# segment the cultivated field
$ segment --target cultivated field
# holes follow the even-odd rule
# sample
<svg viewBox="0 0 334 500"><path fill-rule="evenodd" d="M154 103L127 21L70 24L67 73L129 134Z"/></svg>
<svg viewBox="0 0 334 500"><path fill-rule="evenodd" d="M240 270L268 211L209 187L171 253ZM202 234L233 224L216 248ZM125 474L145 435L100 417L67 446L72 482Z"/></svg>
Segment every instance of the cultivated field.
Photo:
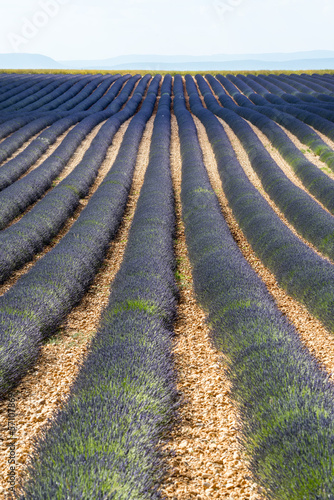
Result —
<svg viewBox="0 0 334 500"><path fill-rule="evenodd" d="M52 500L228 499L275 500L334 499L334 75L324 74L161 75L0 73L0 383L1 469L0 496L5 499Z"/></svg>

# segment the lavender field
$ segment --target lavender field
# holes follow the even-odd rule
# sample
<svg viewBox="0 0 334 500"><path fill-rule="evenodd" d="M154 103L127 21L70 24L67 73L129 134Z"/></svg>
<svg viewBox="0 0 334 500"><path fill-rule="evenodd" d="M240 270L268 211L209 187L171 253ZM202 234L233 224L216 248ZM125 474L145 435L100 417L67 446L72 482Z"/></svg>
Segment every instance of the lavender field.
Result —
<svg viewBox="0 0 334 500"><path fill-rule="evenodd" d="M7 499L222 499L334 499L334 76L329 74L208 75L54 74L1 73L0 82L0 350L1 495Z"/></svg>

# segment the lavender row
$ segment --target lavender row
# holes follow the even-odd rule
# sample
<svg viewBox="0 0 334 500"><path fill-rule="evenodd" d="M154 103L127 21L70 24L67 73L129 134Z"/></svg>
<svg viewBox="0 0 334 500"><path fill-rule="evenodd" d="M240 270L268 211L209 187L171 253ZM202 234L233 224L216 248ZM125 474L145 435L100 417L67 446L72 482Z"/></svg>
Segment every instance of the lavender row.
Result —
<svg viewBox="0 0 334 500"><path fill-rule="evenodd" d="M263 87L248 77L239 74L238 82L240 79L250 90L246 94L254 104L267 106L270 103L275 104L275 107L284 111L283 105L286 108L287 102L277 96L273 96ZM333 106L329 106L328 103L322 104L317 103L316 105L313 103L298 102L298 98L293 107L296 113L299 107L306 111L309 111L326 119L332 122L334 121L334 117ZM255 90L256 92L260 91L261 95L249 92ZM322 122L322 126L326 126L326 122ZM317 117L312 117L313 122ZM238 85L241 90L240 83Z"/></svg>
<svg viewBox="0 0 334 500"><path fill-rule="evenodd" d="M9 108L4 109L3 112L13 112L17 111L23 113L33 111L40 111L40 107L42 106L43 111L51 111L53 110L60 111L62 105L72 99L76 96L80 96L80 92L90 83L95 80L92 75L87 75L78 79L78 80L69 86L64 90L63 86L57 87L54 91L47 95L43 98L41 103L38 102L29 104L25 107L25 101L20 101L16 106Z"/></svg>
<svg viewBox="0 0 334 500"><path fill-rule="evenodd" d="M54 89L48 94L42 98L42 102L47 103L51 100L50 105L44 104L44 111L48 111L56 109L62 104L75 96L90 82L94 79L94 75L88 75L82 76L71 81L69 86L67 83L61 85L57 84L56 88ZM8 113L19 112L21 113L35 110L36 104L30 100L41 94L39 92L35 93L30 91L32 89L27 89L26 91L22 92L9 100L10 105L3 105L2 110L3 113Z"/></svg>
<svg viewBox="0 0 334 500"><path fill-rule="evenodd" d="M5 127L9 126L8 123L14 120L23 120L27 119L38 118L55 114L60 117L66 117L79 111L86 114L88 116L93 113L105 110L113 101L126 81L132 76L128 74L117 79L106 93L95 102L94 101L93 94L85 98L82 96L83 100L81 101L71 109L67 110L65 109L59 110L62 103L66 100L66 96L60 95L53 99L49 104L48 102L39 109L25 109L21 111L7 113L3 112L0 118L0 122ZM136 81L140 79L140 75L136 75L131 79ZM90 107L86 110L87 102Z"/></svg>
<svg viewBox="0 0 334 500"><path fill-rule="evenodd" d="M3 140L0 146L0 163L4 161L8 158L14 153L27 141L33 136L38 133L45 128L53 124L57 120L62 117L54 113L49 115L34 119L15 132L10 136Z"/></svg>
<svg viewBox="0 0 334 500"><path fill-rule="evenodd" d="M79 113L81 107L83 109L90 103L88 102L82 106L77 106L77 108L72 114L57 121L41 134L21 153L13 159L7 162L0 170L0 190L1 190L7 187L15 181L40 158L57 139L62 134L70 127L85 117L85 113ZM102 94L110 86L110 79L106 83L101 90ZM92 95L90 100L92 102Z"/></svg>
<svg viewBox="0 0 334 500"><path fill-rule="evenodd" d="M175 261L173 251L174 203L169 160L170 132L170 77L165 77L163 90L154 124L149 163L131 227L123 260L112 286L109 302L103 314L98 331L92 342L89 353L71 391L68 403L54 421L50 430L44 435L37 448L36 458L31 465L31 481L25 485L22 499L45 498L99 499L108 498L127 500L153 499L160 498L158 491L165 469L159 442L170 425L176 402L175 377L172 354L172 322L175 315L177 292L174 279Z"/></svg>
<svg viewBox="0 0 334 500"><path fill-rule="evenodd" d="M58 138L62 134L72 126L80 121L80 116L78 113L67 117L59 119L45 130L35 139L20 153L14 158L6 162L0 169L0 190L3 190L14 182L30 168L48 149Z"/></svg>
<svg viewBox="0 0 334 500"><path fill-rule="evenodd" d="M72 106L70 111L73 113L79 111L83 111L88 110L91 112L90 108L95 104L112 88L112 84L122 76L118 75L109 76L111 75L106 75L100 85L92 92L85 92L86 97L73 107ZM124 81L130 78L130 75L125 75ZM116 96L118 92L114 95Z"/></svg>
<svg viewBox="0 0 334 500"><path fill-rule="evenodd" d="M47 89L51 87L54 91L54 87L58 88L61 83L58 79L55 79L49 76L44 78L39 82L29 86L20 92L16 92L13 96L7 99L0 104L0 109L5 112L14 110L20 108L20 103L27 98L33 97L37 92L37 94L42 93Z"/></svg>
<svg viewBox="0 0 334 500"><path fill-rule="evenodd" d="M21 97L19 101L3 109L3 112L21 110L26 107L28 110L31 105L33 110L36 102L53 98L53 96L60 96L66 91L80 81L82 77L76 77L74 78L66 78L64 82L64 78L53 81L45 87L38 91L31 94L26 97Z"/></svg>
<svg viewBox="0 0 334 500"><path fill-rule="evenodd" d="M233 111L221 108L213 96L206 92L205 101L210 110L225 121L232 129L243 145L248 155L253 168L258 175L265 190L280 209L288 220L304 238L308 240L323 253L334 260L334 218L315 201L310 195L290 181L272 158L246 121ZM191 76L187 80L189 91L198 99L198 93ZM203 78L198 76L199 87L206 85Z"/></svg>
<svg viewBox="0 0 334 500"><path fill-rule="evenodd" d="M20 101L20 105L18 109L20 113L24 113L34 111L40 111L38 110L52 101L57 100L61 105L68 96L71 97L76 89L81 88L84 83L87 86L87 80L89 83L90 79L82 81L82 76L80 76L72 80L64 83L55 89L51 92L45 95L35 95L31 98L27 98L24 103L24 101Z"/></svg>
<svg viewBox="0 0 334 500"><path fill-rule="evenodd" d="M70 131L55 151L37 168L21 179L9 186L0 193L0 229L4 229L14 218L25 210L30 205L36 201L43 195L45 191L51 187L54 180L62 171L82 141L93 128L117 112L128 99L130 93L138 78L134 76L126 85L118 97L114 100L106 111L90 114L85 118ZM135 112L143 94L150 76L146 75L138 85L137 92L130 100L119 116L126 120ZM99 158L99 146L95 147L98 156ZM96 160L93 157L93 165Z"/></svg>
<svg viewBox="0 0 334 500"><path fill-rule="evenodd" d="M140 111L135 115L126 132L116 159L110 171L89 201L87 205L69 231L55 247L36 263L34 267L0 298L0 395L3 395L14 386L35 362L39 354L41 342L49 336L55 333L59 325L73 307L81 298L94 277L105 255L108 246L115 234L121 220L131 184L138 149L145 125L153 111L158 85L157 76L151 86L153 90L147 97Z"/></svg>
<svg viewBox="0 0 334 500"><path fill-rule="evenodd" d="M21 87L15 88L3 94L2 98L2 102L0 102L0 109L2 109L16 103L21 99L33 94L43 88L51 82L54 78L50 76L40 75L37 77L33 77L27 80Z"/></svg>
<svg viewBox="0 0 334 500"><path fill-rule="evenodd" d="M216 156L219 171L224 191L235 217L253 249L266 266L274 273L277 281L286 292L304 304L312 314L319 318L330 331L334 332L334 266L319 256L290 231L249 180L237 159L234 151L223 127L215 116L208 109L204 109L197 94L191 93L190 102L192 111L205 125ZM209 107L210 96L206 93L205 100Z"/></svg>
<svg viewBox="0 0 334 500"><path fill-rule="evenodd" d="M101 76L94 75L87 83L79 92L56 107L57 111L65 111L72 110L75 106L79 105L97 89L97 85L101 84L105 77Z"/></svg>
<svg viewBox="0 0 334 500"><path fill-rule="evenodd" d="M20 267L29 260L56 236L59 231L78 206L81 198L86 196L106 155L108 148L111 144L114 136L122 123L134 114L142 98L142 92L130 101L124 110L109 118L101 128L82 159L73 171L51 191L17 223L0 232L0 282L4 282L14 270ZM32 189L37 196L36 186L38 186L36 175L31 182ZM157 82L157 78L150 86L155 90ZM12 206L17 206L17 197L15 197ZM24 180L22 184L26 187Z"/></svg>
<svg viewBox="0 0 334 500"><path fill-rule="evenodd" d="M10 78L7 78L5 83L1 82L1 87L2 91L0 95L0 103L18 93L26 89L30 86L35 85L33 84L40 80L45 76L41 75L14 75Z"/></svg>
<svg viewBox="0 0 334 500"><path fill-rule="evenodd" d="M301 343L295 329L278 310L263 283L245 260L233 239L221 212L217 198L210 184L204 165L195 127L190 114L185 107L182 85L175 84L176 91L174 109L178 121L181 146L182 166L182 213L189 256L192 264L195 290L200 303L207 313L215 346L223 352L232 386L231 393L240 416L240 436L254 479L264 488L267 498L282 500L329 499L333 490L334 484L332 471L334 434L334 390L329 378L320 368L315 360ZM198 102L193 109L206 126L221 167L227 172L227 176L241 187L242 183L241 169L237 172L234 157L218 121L210 111L203 109ZM251 206L251 195L244 190L242 200L245 213L250 212L254 216ZM256 227L263 227L260 222L258 218ZM239 193L233 193L239 200Z"/></svg>
<svg viewBox="0 0 334 500"><path fill-rule="evenodd" d="M106 93L106 94L99 98L97 102L93 102L95 98L94 94L85 98L71 109L67 110L65 109L59 110L59 107L65 102L67 98L71 98L71 95L61 94L57 96L52 96L51 103L48 95L43 100L43 102L37 103L28 107L21 111L6 113L3 111L2 116L0 119L0 124L3 123L6 127L8 121L30 119L33 117L39 117L56 113L61 117L65 117L78 111L85 111L88 115L94 112L102 111L114 100L124 83L132 76L128 74L117 79ZM140 75L135 75L137 80L140 78ZM90 109L85 109L88 103ZM73 94L73 90L69 89L69 92ZM36 109L39 104L42 107Z"/></svg>
<svg viewBox="0 0 334 500"><path fill-rule="evenodd" d="M334 181L330 178L311 162L307 160L300 150L298 149L286 134L277 124L262 114L253 109L239 108L236 112L241 116L252 123L262 131L267 137L275 148L279 151L282 156L289 164L307 189L334 215Z"/></svg>

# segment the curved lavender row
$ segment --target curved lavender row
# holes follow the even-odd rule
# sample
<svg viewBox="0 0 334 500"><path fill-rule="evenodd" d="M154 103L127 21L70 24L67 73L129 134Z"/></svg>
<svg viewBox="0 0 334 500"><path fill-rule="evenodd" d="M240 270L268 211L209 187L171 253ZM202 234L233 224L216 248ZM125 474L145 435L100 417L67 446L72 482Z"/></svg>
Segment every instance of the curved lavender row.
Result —
<svg viewBox="0 0 334 500"><path fill-rule="evenodd" d="M311 129L306 125L310 125L331 139L334 139L334 125L332 121L334 118L334 114L324 110L319 110L320 117L317 113L317 108L313 106L308 109L290 105L279 105L275 104L275 108L266 106L261 103L259 97L252 100L257 104L256 111L261 112L271 119L285 126L303 142L312 148L316 154L332 168L334 168L334 154L331 148ZM245 100L243 96L234 95L240 106L246 106L251 107ZM230 78L237 83L240 83L236 77ZM249 93L248 96L251 100L252 97Z"/></svg>
<svg viewBox="0 0 334 500"><path fill-rule="evenodd" d="M27 102L23 107L19 109L20 113L24 113L34 111L39 111L41 107L53 101L58 98L62 98L63 94L68 95L67 92L70 92L70 89L74 87L74 85L80 82L82 78L82 75L76 75L77 77L72 79L64 84L55 89L54 91L31 102Z"/></svg>
<svg viewBox="0 0 334 500"><path fill-rule="evenodd" d="M93 113L105 110L108 106L113 105L113 101L119 98L121 94L118 96L119 91L127 80L129 80L128 85L133 85L142 77L138 74L133 77L128 74L119 78L112 86L103 97L102 97L87 110L81 111L82 113L86 113L86 117ZM58 111L56 106L53 111L48 111L47 106L41 110L37 110L29 112L27 111L6 113L1 113L0 120L0 126L3 122L5 127L9 121L16 120L24 120L31 121L32 117L37 118L48 116L55 114L60 117L66 117L70 115L74 112L76 112L75 109ZM52 101L53 105L58 101L59 104L63 102L63 98L61 94L60 96ZM75 108L80 108L82 103L79 103ZM125 85L121 92L123 96L123 92L126 86ZM124 100L117 110L124 104Z"/></svg>
<svg viewBox="0 0 334 500"><path fill-rule="evenodd" d="M101 76L94 75L94 77L75 95L69 99L68 99L58 106L57 107L57 111L71 111L75 106L79 105L96 90L97 86L102 83L106 76L99 75Z"/></svg>
<svg viewBox="0 0 334 500"><path fill-rule="evenodd" d="M0 118L0 125L7 126L8 121L17 120L30 120L31 122L32 117L37 118L50 115L51 114L56 114L61 117L65 117L77 111L75 108L81 109L81 103L71 110L66 110L58 111L56 104L60 104L64 102L63 94L53 99L51 103L47 102L45 106L43 106L41 110L37 109L11 112L6 113L2 111ZM103 97L102 97L87 110L83 111L87 113L87 116L92 113L104 110L115 98L125 81L130 80L131 75L127 74L117 79L112 86ZM49 104L56 108L52 110L48 110L48 106ZM135 75L136 80L141 78L140 75ZM0 135L1 131L2 126L0 127Z"/></svg>
<svg viewBox="0 0 334 500"><path fill-rule="evenodd" d="M327 89L332 93L334 92L334 82L332 78L330 79L328 79L325 75L321 75L313 74L311 77L314 81ZM311 75L304 75L308 77Z"/></svg>
<svg viewBox="0 0 334 500"><path fill-rule="evenodd" d="M7 79L4 85L2 87L2 81L1 84L0 103L1 103L8 98L18 93L32 85L36 80L38 76L40 80L43 75L17 75L12 77L12 79Z"/></svg>
<svg viewBox="0 0 334 500"><path fill-rule="evenodd" d="M275 94L270 93L267 88L250 78L243 75L237 75L238 79L242 81L250 90L249 94L246 94L253 103L256 104L268 105L268 103L273 104L286 104L286 101L279 95L283 95L283 93L279 92Z"/></svg>
<svg viewBox="0 0 334 500"><path fill-rule="evenodd" d="M311 85L306 81L303 78L302 81L294 75L292 74L288 76L280 74L282 75L277 75L278 79L284 81L288 81L290 85L296 88L303 94L310 95L313 101L316 102L322 101L334 103L334 97L324 92L324 91L320 92L313 89Z"/></svg>
<svg viewBox="0 0 334 500"><path fill-rule="evenodd" d="M214 113L224 119L238 137L247 153L253 168L259 177L263 187L270 197L277 205L289 221L301 235L327 256L334 260L334 218L315 201L310 195L290 181L272 158L246 121L233 111L222 108L211 94L206 93L205 97L208 108ZM197 90L191 77L187 79L188 87L192 84L191 94L199 99ZM204 77L197 76L198 82ZM201 86L206 83L202 81Z"/></svg>
<svg viewBox="0 0 334 500"><path fill-rule="evenodd" d="M211 111L204 109L198 97L193 93L190 99L191 110L205 125L216 156L219 171L224 191L235 217L253 249L266 266L274 273L277 281L289 294L304 304L312 314L319 318L328 329L334 333L334 266L314 252L289 230L249 180L237 159L234 151L221 124ZM210 96L206 93L205 97L206 105L210 108Z"/></svg>
<svg viewBox="0 0 334 500"><path fill-rule="evenodd" d="M333 215L334 213L334 181L330 178L311 162L307 160L300 150L298 149L286 134L277 124L262 114L250 109L241 108L236 111L239 115L248 120L256 126L265 134L272 144L280 153L284 159L288 162L304 185Z"/></svg>
<svg viewBox="0 0 334 500"><path fill-rule="evenodd" d="M14 89L10 92L9 92L4 101L0 102L0 108L1 110L14 104L20 100L28 96L28 95L32 95L36 92L43 88L47 85L53 80L52 76L41 75L40 77L32 79L25 84L22 89Z"/></svg>
<svg viewBox="0 0 334 500"><path fill-rule="evenodd" d="M131 82L137 82L141 78L139 74L132 77L128 74L129 75L124 75L117 79L106 93L105 95L101 97L98 101L91 106L88 111L91 113L94 112L98 112L103 110L109 106L111 102L115 100L115 99L122 87L125 82L127 82L126 86ZM72 110L75 111L75 108Z"/></svg>
<svg viewBox="0 0 334 500"><path fill-rule="evenodd" d="M0 191L4 189L13 183L31 167L47 150L57 139L62 134L72 126L80 121L80 114L77 113L58 120L45 130L35 139L20 153L14 158L6 162L0 169Z"/></svg>
<svg viewBox="0 0 334 500"><path fill-rule="evenodd" d="M281 75L271 75L271 78L278 82L277 84L278 86L281 82L282 83L289 86L290 88L294 89L298 92L309 94L313 94L313 91L309 88L302 84L294 81L294 80L289 77L289 78L284 75L280 74Z"/></svg>
<svg viewBox="0 0 334 500"><path fill-rule="evenodd" d="M44 93L46 89L53 91L56 85L56 88L60 86L61 82L51 76L46 77L44 74L45 78L41 80L43 81L37 83L32 86L25 89L18 93L16 93L11 97L2 103L0 105L0 109L6 112L14 110L20 109L20 103L26 101L26 99L33 98L35 94L40 95L40 93Z"/></svg>
<svg viewBox="0 0 334 500"><path fill-rule="evenodd" d="M38 445L36 457L31 466L32 480L25 485L22 500L61 498L80 500L115 498L122 500L144 500L160 498L158 490L165 471L159 446L159 440L169 427L175 406L176 394L172 354L171 327L175 313L176 291L173 272L175 264L173 251L174 209L169 160L170 126L170 96L165 93L160 100L151 143L150 160L136 209L121 267L113 283L109 303L103 314L100 327L90 347L90 351L71 391L67 405L57 417Z"/></svg>
<svg viewBox="0 0 334 500"><path fill-rule="evenodd" d="M308 77L308 75L297 75L291 74L293 75L289 75L290 79L297 82L302 84L313 91L317 92L315 93L326 94L330 95L333 93L331 91L317 82L316 82L311 78Z"/></svg>
<svg viewBox="0 0 334 500"><path fill-rule="evenodd" d="M79 111L85 111L95 104L111 89L111 85L119 78L122 76L121 75L106 75L103 80L101 84L92 93L87 95L87 97L75 106L70 109L71 113ZM128 75L129 79L131 75Z"/></svg>
<svg viewBox="0 0 334 500"><path fill-rule="evenodd" d="M143 91L131 99L125 109L110 117L99 131L81 161L73 171L51 191L18 222L0 233L0 283L6 280L14 270L28 261L49 242L55 236L77 207L81 199L88 194L89 189L94 181L98 171L116 132L122 123L134 114L142 99ZM156 94L158 79L151 83L151 90ZM37 197L35 178L32 182L32 188ZM17 196L14 203L17 204Z"/></svg>
<svg viewBox="0 0 334 500"><path fill-rule="evenodd" d="M308 146L318 155L322 161L326 162L329 167L334 170L334 155L333 151L307 124L285 112L281 111L278 107L268 106L255 106L234 87L233 96L240 106L245 106L253 109L265 115L272 120L287 128L291 132L302 142ZM321 118L313 113L304 112L308 116L308 120L312 121L313 126L317 127L320 126L325 135L332 136L333 124L327 120ZM227 107L235 111L239 107L233 102L226 102L226 98L221 94L219 99L223 106ZM224 81L220 75L216 75L219 81ZM209 80L211 86L213 80ZM198 83L202 80L198 79ZM233 85L230 81L229 85ZM303 113L299 109L298 112ZM216 86L214 90L216 92ZM319 124L321 121L321 127Z"/></svg>
<svg viewBox="0 0 334 500"><path fill-rule="evenodd" d="M183 94L175 95L174 108L179 125L182 161L182 209L187 245L192 266L195 290L202 307L207 311L214 344L226 355L228 374L232 382L231 395L234 399L240 416L242 443L249 459L254 478L265 489L268 498L279 500L307 500L332 498L334 480L332 471L334 435L334 389L328 377L301 343L293 327L278 310L263 283L245 260L233 239L223 217L215 194L211 186L204 166L193 120L185 108ZM203 115L209 116L212 144L224 154L225 143L220 141L219 122L209 111L203 109ZM229 158L224 166L229 169ZM234 171L230 174L238 181Z"/></svg>
<svg viewBox="0 0 334 500"><path fill-rule="evenodd" d="M288 79L285 75L270 75L270 80L273 81L280 87L287 84L289 87L297 90L296 96L300 97L301 100L308 102L312 102L316 103L325 102L334 103L334 98L329 95L317 93L315 92L305 85L297 82L292 78L292 74Z"/></svg>
<svg viewBox="0 0 334 500"><path fill-rule="evenodd" d="M7 187L19 178L26 170L32 166L49 147L49 146L55 142L59 135L63 133L70 127L81 120L85 116L83 112L79 113L80 107L84 110L87 105L89 107L90 102L96 102L98 99L110 85L110 79L104 84L106 85L101 84L102 88L97 96L86 99L86 103L81 106L78 105L76 110L72 110L72 114L57 121L46 130L39 135L24 151L1 167L0 172L0 191ZM111 77L112 82L115 78Z"/></svg>
<svg viewBox="0 0 334 500"><path fill-rule="evenodd" d="M33 116L29 116L28 114L25 115L19 115L21 116L16 115L14 118L11 114L11 116L8 115L8 119L2 121L0 118L0 139L2 139L16 131L20 128L26 125L32 121Z"/></svg>
<svg viewBox="0 0 334 500"><path fill-rule="evenodd" d="M277 99L268 96L273 95L279 98L288 103L295 104L299 104L303 102L299 97L297 97L298 92L290 86L286 86L283 84L279 86L276 81L271 79L269 74L269 77L262 75L255 76L253 75L247 75L247 77L255 82L271 93L271 94L265 96L266 99L270 100L273 104L278 103Z"/></svg>
<svg viewBox="0 0 334 500"><path fill-rule="evenodd" d="M56 329L72 308L81 298L94 277L110 242L114 236L121 220L131 184L139 144L147 121L152 114L157 95L152 92L147 97L140 111L135 115L126 132L119 152L112 168L87 205L64 238L49 252L5 294L0 299L0 397L12 388L35 362L38 357L42 340L55 333Z"/></svg>
<svg viewBox="0 0 334 500"><path fill-rule="evenodd" d="M80 78L71 79L67 78L63 78L61 79L57 79L39 91L22 99L15 104L3 110L4 112L18 110L32 106L44 98L48 98L53 95L60 95L72 86L73 86L76 81L79 81Z"/></svg>
<svg viewBox="0 0 334 500"><path fill-rule="evenodd" d="M67 102L68 100L73 98L79 94L81 90L85 88L86 85L94 79L94 75L90 75L82 76L82 74L80 78L64 92L58 92L57 90L53 93L51 102L46 103L43 107L43 111L51 111L58 110L62 104ZM30 110L29 106L26 110L18 110L22 113ZM34 106L32 104L32 110L34 110ZM3 111L6 112L6 110Z"/></svg>
<svg viewBox="0 0 334 500"><path fill-rule="evenodd" d="M34 85L39 84L47 79L51 82L51 79L56 79L59 77L56 75L34 74L28 74L22 75L17 74L12 79L11 83L7 83L3 91L0 96L0 102L1 104L6 100L26 90Z"/></svg>
<svg viewBox="0 0 334 500"><path fill-rule="evenodd" d="M52 113L32 120L4 140L0 145L0 162L4 161L14 153L19 148L34 135L38 133L45 128L51 125L62 116L56 113Z"/></svg>
<svg viewBox="0 0 334 500"><path fill-rule="evenodd" d="M293 117L307 125L310 125L325 135L332 140L334 140L334 125L331 120L324 117L320 116L313 112L309 110L286 104L287 105L275 106L274 110L278 113L282 113L281 121L283 125L282 118L284 119L286 113L293 116ZM266 107L258 106L258 111L266 113ZM320 154L323 149L322 143L317 154ZM304 129L304 135L308 134L309 130ZM316 141L319 143L318 137L315 136ZM272 112L272 117L277 116L277 114L275 116ZM300 123L296 123L297 128ZM327 146L329 150L331 149ZM274 117L275 121L277 121Z"/></svg>
<svg viewBox="0 0 334 500"><path fill-rule="evenodd" d="M295 112L300 108L306 111L316 114L332 122L334 121L334 112L330 110L330 107L326 104L317 105L305 103L297 103L293 105ZM268 97L271 95L265 92L261 92L261 95L256 94L252 94L248 92L248 94L246 94L253 103L257 105L268 105L268 101L271 104L275 104L275 108L284 110L283 106L288 105L285 101L277 96L273 99ZM245 86L256 91L258 90L259 85L249 78L242 75L241 74L239 80L241 80ZM322 125L323 126L327 125L325 121ZM317 119L314 116L313 120ZM263 91L267 90L263 88ZM313 124L310 122L311 126Z"/></svg>
<svg viewBox="0 0 334 500"><path fill-rule="evenodd" d="M110 106L109 110L89 115L73 128L54 152L37 168L22 179L17 181L0 192L0 229L4 229L8 224L12 220L29 206L40 198L48 188L52 187L52 182L63 169L74 153L82 141L91 130L102 121L107 119L118 111L123 104L127 100L133 86L137 80L137 77L127 83L121 93L113 102ZM133 114L139 103L150 76L146 75L138 85L136 95L131 98L125 107L120 116L126 120Z"/></svg>

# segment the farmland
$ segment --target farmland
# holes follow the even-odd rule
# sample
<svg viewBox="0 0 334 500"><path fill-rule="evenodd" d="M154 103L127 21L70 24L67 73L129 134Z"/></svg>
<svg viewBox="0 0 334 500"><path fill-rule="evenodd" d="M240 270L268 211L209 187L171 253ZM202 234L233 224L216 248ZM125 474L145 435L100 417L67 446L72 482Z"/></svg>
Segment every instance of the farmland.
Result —
<svg viewBox="0 0 334 500"><path fill-rule="evenodd" d="M4 73L0 77L0 349L1 494L7 499L147 499L151 498L204 499L334 499L334 77L328 74L148 75L130 74L28 74Z"/></svg>

